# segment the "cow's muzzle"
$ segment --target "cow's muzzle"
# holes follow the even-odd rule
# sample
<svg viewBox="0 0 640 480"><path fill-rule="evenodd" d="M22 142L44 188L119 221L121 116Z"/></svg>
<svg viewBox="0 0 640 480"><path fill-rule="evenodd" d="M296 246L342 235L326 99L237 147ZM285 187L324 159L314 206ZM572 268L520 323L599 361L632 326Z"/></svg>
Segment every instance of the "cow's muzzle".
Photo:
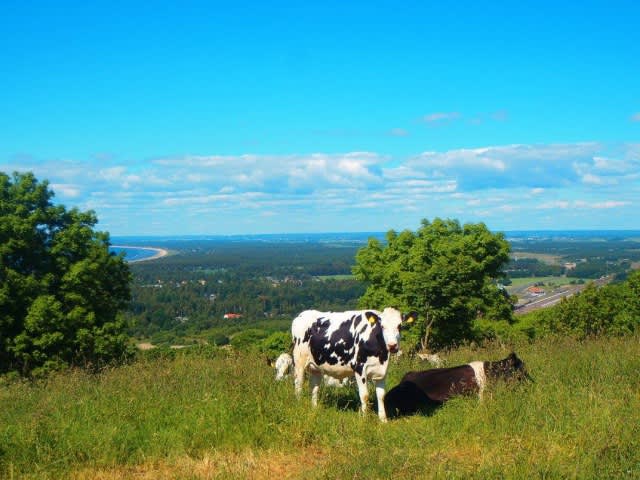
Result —
<svg viewBox="0 0 640 480"><path fill-rule="evenodd" d="M396 344L391 344L393 345L388 345L388 349L390 352L391 353L397 353L398 351L398 345Z"/></svg>

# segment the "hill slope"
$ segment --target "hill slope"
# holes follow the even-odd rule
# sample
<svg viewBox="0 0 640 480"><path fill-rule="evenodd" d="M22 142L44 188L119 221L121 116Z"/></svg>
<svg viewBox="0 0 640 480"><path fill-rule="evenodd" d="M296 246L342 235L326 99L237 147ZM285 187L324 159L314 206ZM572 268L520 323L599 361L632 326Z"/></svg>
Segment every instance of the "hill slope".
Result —
<svg viewBox="0 0 640 480"><path fill-rule="evenodd" d="M161 478L436 478L532 478L615 478L640 476L640 382L639 337L596 340L579 343L568 339L551 339L517 348L536 381L533 385L492 385L482 403L473 397L453 400L431 416L416 416L381 424L373 413L362 419L355 390L323 390L320 408L312 411L308 397L296 401L291 381L275 383L272 370L259 357L248 354L208 350L176 353L164 358L149 359L95 376L76 371L55 376L40 384L16 383L0 385L0 478L76 478L80 479ZM500 359L510 351L495 345L482 350L458 349L445 356L448 366L476 359ZM393 386L408 369L429 368L416 359L403 358L391 364L389 386Z"/></svg>

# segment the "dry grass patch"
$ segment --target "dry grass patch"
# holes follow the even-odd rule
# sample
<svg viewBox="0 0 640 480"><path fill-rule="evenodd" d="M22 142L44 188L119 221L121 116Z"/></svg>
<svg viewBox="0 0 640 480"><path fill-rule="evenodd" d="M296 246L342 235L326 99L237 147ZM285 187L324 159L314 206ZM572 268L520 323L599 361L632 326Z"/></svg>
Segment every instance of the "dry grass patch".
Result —
<svg viewBox="0 0 640 480"><path fill-rule="evenodd" d="M85 469L71 473L70 478L74 480L125 480L130 479L143 480L188 479L206 480L223 479L280 480L291 480L301 478L320 478L323 466L331 459L323 450L316 448L306 448L295 453L266 450L257 451L247 450L240 452L225 452L213 451L201 458L181 457L174 460L158 461L132 466L120 466L110 469Z"/></svg>

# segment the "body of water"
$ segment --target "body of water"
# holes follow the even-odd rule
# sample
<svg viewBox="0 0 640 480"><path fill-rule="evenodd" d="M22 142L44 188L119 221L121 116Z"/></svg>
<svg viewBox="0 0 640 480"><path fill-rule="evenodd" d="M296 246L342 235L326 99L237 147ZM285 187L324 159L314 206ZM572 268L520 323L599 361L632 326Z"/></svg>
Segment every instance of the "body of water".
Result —
<svg viewBox="0 0 640 480"><path fill-rule="evenodd" d="M146 260L158 255L160 249L147 247L123 246L111 246L109 250L119 255L123 251L125 254L125 260L129 262L133 262L137 261Z"/></svg>

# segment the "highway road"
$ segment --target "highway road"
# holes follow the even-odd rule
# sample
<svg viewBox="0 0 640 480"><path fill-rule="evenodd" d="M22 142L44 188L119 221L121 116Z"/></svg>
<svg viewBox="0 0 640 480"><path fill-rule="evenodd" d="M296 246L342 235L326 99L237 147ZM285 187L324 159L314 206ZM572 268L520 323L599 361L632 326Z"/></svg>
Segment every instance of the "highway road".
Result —
<svg viewBox="0 0 640 480"><path fill-rule="evenodd" d="M555 290L536 297L532 297L531 301L516 306L515 313L518 315L530 312L531 311L552 306L558 303L564 298L568 298L584 289L590 282L578 285L566 285ZM593 281L598 287L606 284L612 280L613 276L605 276Z"/></svg>

